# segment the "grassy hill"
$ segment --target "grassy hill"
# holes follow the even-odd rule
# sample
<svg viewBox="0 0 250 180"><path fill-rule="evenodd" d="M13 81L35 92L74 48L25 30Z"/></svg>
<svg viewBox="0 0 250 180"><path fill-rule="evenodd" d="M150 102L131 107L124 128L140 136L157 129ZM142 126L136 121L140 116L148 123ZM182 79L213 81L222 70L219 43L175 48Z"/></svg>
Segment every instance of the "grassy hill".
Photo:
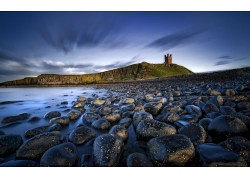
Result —
<svg viewBox="0 0 250 180"><path fill-rule="evenodd" d="M91 74L73 75L46 74L42 74L36 77L27 77L23 79L5 82L0 84L2 86L36 85L52 85L50 86L57 85L79 85L99 83L103 83L121 81L133 80L146 79L161 77L173 76L185 74L191 74L192 72L186 68L182 66L176 65L178 64L173 64L169 66L165 66L164 64L151 64L144 62L135 64L124 67L111 70L103 72Z"/></svg>

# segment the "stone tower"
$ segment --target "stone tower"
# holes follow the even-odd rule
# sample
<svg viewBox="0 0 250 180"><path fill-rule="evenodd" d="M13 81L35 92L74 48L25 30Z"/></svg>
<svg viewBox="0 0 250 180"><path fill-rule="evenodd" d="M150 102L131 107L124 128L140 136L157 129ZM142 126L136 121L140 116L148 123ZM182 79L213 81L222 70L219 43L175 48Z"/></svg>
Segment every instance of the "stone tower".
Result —
<svg viewBox="0 0 250 180"><path fill-rule="evenodd" d="M167 54L167 56L165 55L164 54L165 60L164 64L167 66L167 65L171 65L172 63L172 54Z"/></svg>

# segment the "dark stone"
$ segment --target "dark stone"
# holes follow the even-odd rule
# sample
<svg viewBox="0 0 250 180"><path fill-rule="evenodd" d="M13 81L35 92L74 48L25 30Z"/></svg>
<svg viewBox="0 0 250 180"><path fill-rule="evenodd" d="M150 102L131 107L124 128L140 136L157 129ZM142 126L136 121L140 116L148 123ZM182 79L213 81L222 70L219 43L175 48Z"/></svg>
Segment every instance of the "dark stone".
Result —
<svg viewBox="0 0 250 180"><path fill-rule="evenodd" d="M149 160L145 154L135 152L135 153L130 154L127 158L127 166L130 167L153 167L153 165L151 161Z"/></svg>
<svg viewBox="0 0 250 180"><path fill-rule="evenodd" d="M168 123L173 123L179 120L180 118L180 116L175 112L173 112L169 111L169 112L158 115L156 119L163 122Z"/></svg>
<svg viewBox="0 0 250 180"><path fill-rule="evenodd" d="M144 104L144 107L145 111L155 116L159 114L161 110L162 106L162 103L153 102L149 102L149 103Z"/></svg>
<svg viewBox="0 0 250 180"><path fill-rule="evenodd" d="M233 152L229 151L225 149L221 146L216 144L210 143L206 143L208 144L202 144L198 146L197 147L197 152L199 153L200 159L203 164L203 166L246 166L245 162L241 160L237 154Z"/></svg>
<svg viewBox="0 0 250 180"><path fill-rule="evenodd" d="M240 102L237 104L237 109L240 111L245 110L249 110L250 108L250 102L244 101Z"/></svg>
<svg viewBox="0 0 250 180"><path fill-rule="evenodd" d="M200 120L199 123L204 129L205 130L207 131L208 129L209 124L213 121L212 120L211 118L204 118Z"/></svg>
<svg viewBox="0 0 250 180"><path fill-rule="evenodd" d="M201 144L205 142L206 138L206 132L203 127L198 124L192 124L194 123L190 124L186 126L184 126L178 130L179 134L182 134L187 136L195 146Z"/></svg>
<svg viewBox="0 0 250 180"><path fill-rule="evenodd" d="M115 123L119 121L121 118L120 114L118 113L113 113L108 115L107 116L106 114L105 119L111 123Z"/></svg>
<svg viewBox="0 0 250 180"><path fill-rule="evenodd" d="M99 111L99 114L103 116L107 115L111 113L111 108L110 108L106 106L102 107L101 107Z"/></svg>
<svg viewBox="0 0 250 180"><path fill-rule="evenodd" d="M206 114L208 114L212 112L219 112L219 110L217 106L211 103L206 103L203 108L203 110L204 110Z"/></svg>
<svg viewBox="0 0 250 180"><path fill-rule="evenodd" d="M16 157L22 159L40 159L44 153L45 152L50 148L61 143L62 141L62 139L60 133L54 132L50 132L46 133L35 136L32 138L24 142L21 147L17 150Z"/></svg>
<svg viewBox="0 0 250 180"><path fill-rule="evenodd" d="M104 130L109 129L111 125L106 119L100 119L95 121L92 123L92 126L97 129Z"/></svg>
<svg viewBox="0 0 250 180"><path fill-rule="evenodd" d="M49 120L53 118L60 117L61 115L61 113L57 111L52 111L48 113L44 116L44 118Z"/></svg>
<svg viewBox="0 0 250 180"><path fill-rule="evenodd" d="M91 124L95 121L101 118L100 115L99 115L95 113L89 112L87 112L83 114L82 119L83 122L87 122L87 123Z"/></svg>
<svg viewBox="0 0 250 180"><path fill-rule="evenodd" d="M60 124L61 126L65 126L69 125L69 118L65 116L63 117L58 117L50 119L49 124L51 125L56 124Z"/></svg>
<svg viewBox="0 0 250 180"><path fill-rule="evenodd" d="M70 167L75 165L77 160L78 153L76 147L73 143L67 142L69 143L65 143L57 145L47 150L43 155L40 162L40 166L53 167Z"/></svg>
<svg viewBox="0 0 250 180"><path fill-rule="evenodd" d="M28 130L24 133L24 136L27 138L31 138L39 134L41 134L45 132L46 132L46 131L48 127L49 126L42 126L38 127Z"/></svg>
<svg viewBox="0 0 250 180"><path fill-rule="evenodd" d="M130 118L124 118L120 120L119 123L121 125L125 127L126 128L128 128L132 122L132 119Z"/></svg>
<svg viewBox="0 0 250 180"><path fill-rule="evenodd" d="M142 120L138 125L136 129L136 133L138 138L144 140L148 140L155 137L167 135L174 134L176 133L176 129L172 126L168 124L154 120Z"/></svg>
<svg viewBox="0 0 250 180"><path fill-rule="evenodd" d="M220 112L224 115L235 115L236 113L235 109L229 106L220 106Z"/></svg>
<svg viewBox="0 0 250 180"><path fill-rule="evenodd" d="M95 139L93 147L94 149L94 155L95 165L98 166L104 167L107 166L114 166L118 165L119 161L123 146L124 146L123 141L119 138L117 138L109 134L105 134L100 136Z"/></svg>
<svg viewBox="0 0 250 180"><path fill-rule="evenodd" d="M127 129L123 126L119 125L116 125L114 126L110 129L109 134L110 134L116 137L116 138L120 138L124 141L126 141L128 138L128 133Z"/></svg>
<svg viewBox="0 0 250 180"><path fill-rule="evenodd" d="M26 113L21 113L23 114L20 114L16 116L11 116L3 118L2 123L9 123L17 121L25 120L29 118L30 114Z"/></svg>
<svg viewBox="0 0 250 180"><path fill-rule="evenodd" d="M15 152L22 144L23 142L22 137L19 135L1 135L0 138L0 157L4 157Z"/></svg>
<svg viewBox="0 0 250 180"><path fill-rule="evenodd" d="M172 134L174 135L169 135L158 137L152 139L147 143L147 147L150 159L152 160L155 165L160 166L171 165L178 166L182 166L186 164L193 156L194 158L195 150L195 149L192 143L189 138L184 135L178 134Z"/></svg>
<svg viewBox="0 0 250 180"><path fill-rule="evenodd" d="M37 121L41 119L40 117L35 117L37 116L33 117L28 120L29 122L33 122Z"/></svg>
<svg viewBox="0 0 250 180"><path fill-rule="evenodd" d="M8 161L4 163L0 164L0 167L37 167L37 163L35 161L29 160L11 160L9 161Z"/></svg>
<svg viewBox="0 0 250 180"><path fill-rule="evenodd" d="M87 142L91 139L95 137L96 134L95 133L92 129L85 125L81 125L83 126L78 127L70 133L69 138L69 140L75 144L79 145L80 144L86 143Z"/></svg>
<svg viewBox="0 0 250 180"><path fill-rule="evenodd" d="M183 120L179 120L177 121L173 124L179 128L182 128L180 127L186 126L190 124L190 122Z"/></svg>
<svg viewBox="0 0 250 180"><path fill-rule="evenodd" d="M0 130L0 136L2 135L6 135L5 134L4 132Z"/></svg>
<svg viewBox="0 0 250 180"><path fill-rule="evenodd" d="M93 155L89 154L83 154L81 158L81 167L94 167L94 159Z"/></svg>
<svg viewBox="0 0 250 180"><path fill-rule="evenodd" d="M81 112L79 111L73 110L68 113L69 120L76 120L81 116Z"/></svg>
<svg viewBox="0 0 250 180"><path fill-rule="evenodd" d="M137 127L139 123L143 120L149 119L153 119L153 118L152 114L148 113L149 112L140 111L139 112L135 112L133 118L133 122L132 122L135 128Z"/></svg>
<svg viewBox="0 0 250 180"><path fill-rule="evenodd" d="M120 108L123 112L128 111L133 111L135 108L135 104L133 103L129 104L127 104L120 107L122 108Z"/></svg>
<svg viewBox="0 0 250 180"><path fill-rule="evenodd" d="M202 112L200 108L198 106L192 105L187 105L185 108L185 109L189 114L193 114L197 116L199 119L202 115Z"/></svg>

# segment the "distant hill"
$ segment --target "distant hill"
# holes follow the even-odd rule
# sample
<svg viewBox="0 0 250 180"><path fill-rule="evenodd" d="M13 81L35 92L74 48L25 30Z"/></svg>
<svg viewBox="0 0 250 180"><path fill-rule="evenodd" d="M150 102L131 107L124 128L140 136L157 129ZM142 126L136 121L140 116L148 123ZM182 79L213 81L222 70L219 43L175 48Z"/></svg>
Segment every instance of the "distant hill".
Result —
<svg viewBox="0 0 250 180"><path fill-rule="evenodd" d="M70 85L84 85L89 84L104 83L122 81L135 80L155 78L160 77L164 77L180 75L187 74L192 74L192 72L186 68L182 66L176 64L172 64L166 67L164 64L152 64L145 62L141 63L135 64L124 67L119 68L103 72L91 74L73 75L46 74L42 74L36 77L27 77L23 79L11 81L3 82L5 83L0 83L0 86L30 86L28 85L35 86L49 86Z"/></svg>

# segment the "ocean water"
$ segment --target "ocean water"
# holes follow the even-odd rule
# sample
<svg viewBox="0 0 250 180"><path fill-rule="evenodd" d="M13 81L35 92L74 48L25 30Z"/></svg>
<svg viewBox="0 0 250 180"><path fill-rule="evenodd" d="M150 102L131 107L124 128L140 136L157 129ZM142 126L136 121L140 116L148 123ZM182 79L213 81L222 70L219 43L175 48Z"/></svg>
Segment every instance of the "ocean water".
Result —
<svg viewBox="0 0 250 180"><path fill-rule="evenodd" d="M45 125L48 125L48 120L43 119L44 115L48 112L55 110L61 112L62 116L66 115L68 113L63 110L70 109L74 101L76 101L77 97L82 96L89 97L93 97L93 94L97 94L100 98L106 95L106 90L87 87L47 87L45 88L0 88L0 130L4 131L7 134L16 134L23 135L29 129ZM35 122L30 122L26 120L15 123L5 124L1 122L4 117L16 115L22 113L30 113L32 117L36 116L42 119ZM64 131L67 132L76 127L76 125L82 122L80 118L79 120L70 124ZM7 101L22 101L18 102L9 104L2 104ZM61 102L66 101L69 103L66 105L62 105Z"/></svg>

